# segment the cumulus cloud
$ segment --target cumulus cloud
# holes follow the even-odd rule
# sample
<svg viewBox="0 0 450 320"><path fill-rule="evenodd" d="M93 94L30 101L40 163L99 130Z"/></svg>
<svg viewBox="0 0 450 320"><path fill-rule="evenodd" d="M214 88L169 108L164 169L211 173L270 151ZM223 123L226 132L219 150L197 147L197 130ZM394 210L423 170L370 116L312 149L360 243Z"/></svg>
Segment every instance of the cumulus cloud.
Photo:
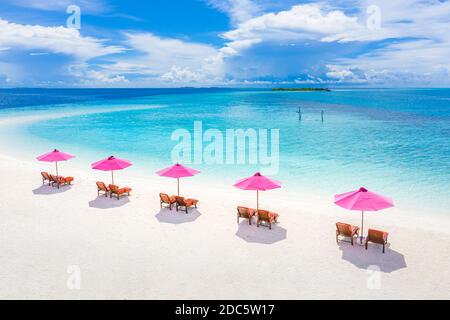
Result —
<svg viewBox="0 0 450 320"><path fill-rule="evenodd" d="M239 24L238 28L223 34L224 38L233 41L238 41L244 39L262 38L271 39L288 39L311 38L326 34L333 34L352 29L361 28L356 19L358 18L346 16L343 12L335 10L326 13L319 5L313 5L307 4L293 6L290 10L282 11L275 13L268 13Z"/></svg>
<svg viewBox="0 0 450 320"><path fill-rule="evenodd" d="M367 82L366 75L362 70L354 68L349 68L344 66L336 65L326 65L327 69L326 76L331 79L337 82L354 83L362 83Z"/></svg>
<svg viewBox="0 0 450 320"><path fill-rule="evenodd" d="M361 27L356 17L351 17L338 10L327 10L318 4L305 4L303 5L295 5L288 10L284 10L276 13L266 13L238 24L236 28L222 34L223 39L228 40L215 57L216 64L223 64L227 58L232 58L241 54L255 45L263 43L285 43L291 41L318 41L324 37L351 29L360 29Z"/></svg>
<svg viewBox="0 0 450 320"><path fill-rule="evenodd" d="M193 71L186 67L187 68L181 68L173 65L169 72L164 73L161 77L162 80L172 82L186 83L193 82L198 82L202 80L203 80L203 76L201 74L193 72Z"/></svg>
<svg viewBox="0 0 450 320"><path fill-rule="evenodd" d="M450 83L450 45L446 43L440 43L433 40L415 40L389 44L381 49L362 54L354 58L346 58L336 59L342 68L355 68L364 70L369 82L376 83L422 84L427 85L448 86Z"/></svg>
<svg viewBox="0 0 450 320"><path fill-rule="evenodd" d="M173 82L192 81L210 82L218 79L222 76L220 68L212 67L214 57L217 53L219 49L207 44L185 41L177 39L159 37L151 33L125 33L127 38L126 43L136 52L136 56L132 58L121 58L107 68L126 73L134 73L138 72L142 74L157 77L163 81Z"/></svg>
<svg viewBox="0 0 450 320"><path fill-rule="evenodd" d="M152 66L156 68L168 65L172 65L174 61L183 66L188 66L197 65L206 58L215 53L216 49L210 45L184 41L177 39L159 37L151 33L127 33L127 42L133 49L146 54L147 60Z"/></svg>
<svg viewBox="0 0 450 320"><path fill-rule="evenodd" d="M46 27L38 25L26 25L9 22L0 18L0 47L15 48L25 50L42 50L54 53L70 55L81 60L88 60L92 58L116 53L123 52L123 47L105 45L104 41L90 37L83 37L78 30L61 26L57 27Z"/></svg>
<svg viewBox="0 0 450 320"><path fill-rule="evenodd" d="M129 80L123 75L113 71L103 69L98 66L92 66L87 63L82 63L80 64L73 64L68 67L68 73L76 79L73 85L79 85L84 86L88 85L105 86L117 85L129 83Z"/></svg>

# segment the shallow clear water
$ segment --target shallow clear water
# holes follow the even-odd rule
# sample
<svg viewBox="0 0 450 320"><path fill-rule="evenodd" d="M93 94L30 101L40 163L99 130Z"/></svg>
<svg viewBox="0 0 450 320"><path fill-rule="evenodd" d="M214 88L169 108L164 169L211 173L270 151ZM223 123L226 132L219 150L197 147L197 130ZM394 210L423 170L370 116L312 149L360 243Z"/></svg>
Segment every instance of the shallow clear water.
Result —
<svg viewBox="0 0 450 320"><path fill-rule="evenodd" d="M183 127L193 133L194 121L201 120L204 131L211 128L218 129L225 134L225 129L279 129L280 139L279 172L272 177L284 181L284 188L290 191L319 193L327 196L364 186L394 198L398 206L418 212L430 207L438 214L447 214L450 203L450 89L395 90L391 89L355 90L348 89L329 92L291 92L215 90L162 92L158 95L142 93L110 96L87 95L82 102L58 105L50 98L47 105L24 107L23 96L19 108L14 108L14 98L8 95L7 109L0 110L0 120L20 115L42 115L44 120L20 124L14 132L9 129L8 134L30 152L43 151L56 147L75 153L87 161L112 154L132 160L143 174L153 175L153 171L170 163L171 152L176 143L171 137L173 131ZM203 164L192 165L202 170L204 176L230 184L235 180L261 169L259 165L209 165ZM298 120L297 109L302 108L302 121ZM59 112L66 117L54 116ZM324 110L324 123L320 120ZM49 115L55 118L44 119Z"/></svg>

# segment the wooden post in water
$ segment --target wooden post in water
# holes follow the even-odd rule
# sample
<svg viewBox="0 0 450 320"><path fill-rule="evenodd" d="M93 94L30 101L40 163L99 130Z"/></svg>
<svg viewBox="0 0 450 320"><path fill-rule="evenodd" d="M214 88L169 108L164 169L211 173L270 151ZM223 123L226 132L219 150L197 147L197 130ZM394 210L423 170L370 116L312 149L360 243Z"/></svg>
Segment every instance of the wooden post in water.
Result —
<svg viewBox="0 0 450 320"><path fill-rule="evenodd" d="M321 114L321 120L323 124L324 121L324 112L322 109Z"/></svg>
<svg viewBox="0 0 450 320"><path fill-rule="evenodd" d="M301 108L300 106L299 109L297 112L299 115L299 121L303 120L302 119L302 115Z"/></svg>

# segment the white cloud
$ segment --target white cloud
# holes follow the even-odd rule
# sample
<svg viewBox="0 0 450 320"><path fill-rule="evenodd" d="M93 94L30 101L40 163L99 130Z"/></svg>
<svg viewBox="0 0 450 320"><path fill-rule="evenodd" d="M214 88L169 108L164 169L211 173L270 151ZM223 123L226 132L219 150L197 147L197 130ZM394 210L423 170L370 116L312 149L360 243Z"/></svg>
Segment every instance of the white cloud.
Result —
<svg viewBox="0 0 450 320"><path fill-rule="evenodd" d="M348 69L346 69L342 67L330 65L327 66L329 70L326 74L328 77L337 79L342 80L355 77L352 71Z"/></svg>
<svg viewBox="0 0 450 320"><path fill-rule="evenodd" d="M134 58L129 57L117 59L114 64L105 67L126 73L138 73L158 77L164 81L177 81L186 80L209 82L222 76L220 68L211 67L211 61L217 53L217 48L210 45L179 40L171 38L162 38L150 33L127 33L127 43L133 50L138 52Z"/></svg>
<svg viewBox="0 0 450 320"><path fill-rule="evenodd" d="M120 75L118 75L110 76L100 71L90 70L86 72L86 76L82 78L84 81L97 83L97 82L110 84L124 82L129 82L124 76Z"/></svg>
<svg viewBox="0 0 450 320"><path fill-rule="evenodd" d="M269 13L249 20L242 23L234 30L224 33L224 38L233 41L256 38L274 39L278 40L285 39L317 38L315 35L333 34L345 31L351 29L360 28L356 18L347 16L342 12L337 10L326 12L318 5L313 5L308 4L293 6L290 10L282 11L275 13Z"/></svg>
<svg viewBox="0 0 450 320"><path fill-rule="evenodd" d="M96 67L98 69L95 69L87 63L83 63L79 64L72 65L68 67L68 73L77 79L76 84L81 85L90 85L107 86L117 84L124 84L130 81L123 75Z"/></svg>
<svg viewBox="0 0 450 320"><path fill-rule="evenodd" d="M367 82L366 76L364 72L358 69L354 69L339 65L326 65L327 69L326 76L331 79L338 83L363 83Z"/></svg>
<svg viewBox="0 0 450 320"><path fill-rule="evenodd" d="M157 70L164 70L176 63L184 67L187 66L194 66L198 67L205 59L215 53L216 49L210 45L183 41L178 39L168 38L162 38L149 33L143 33L133 34L127 33L127 44L133 49L145 54L144 59L138 59L138 61L145 61L147 66Z"/></svg>
<svg viewBox="0 0 450 320"><path fill-rule="evenodd" d="M353 68L363 70L366 75L369 82L376 83L390 83L445 86L450 84L450 45L446 43L438 43L432 40L417 40L413 41L394 43L380 49L360 55L355 58L341 58L334 61L343 68Z"/></svg>
<svg viewBox="0 0 450 320"><path fill-rule="evenodd" d="M239 55L256 44L260 44L266 42L277 43L281 43L289 41L308 40L318 40L330 34L335 34L346 30L361 28L356 17L349 17L342 12L337 10L330 10L326 11L318 4L305 4L303 5L296 5L287 10L282 11L275 13L267 13L250 19L238 24L237 28L229 31L222 34L222 37L228 41L215 57L216 64L224 64L226 59Z"/></svg>
<svg viewBox="0 0 450 320"><path fill-rule="evenodd" d="M81 60L88 60L95 57L122 52L123 48L116 46L109 46L104 44L104 41L90 37L83 37L77 29L67 28L61 26L57 27L46 27L38 25L27 25L12 23L0 18L0 47L16 48L26 50L42 50L54 53L64 54L72 56Z"/></svg>
<svg viewBox="0 0 450 320"><path fill-rule="evenodd" d="M173 66L168 72L164 73L161 77L162 80L170 82L188 83L193 82L199 82L203 80L204 78L202 74L196 73L186 67L187 68L182 68L175 66Z"/></svg>
<svg viewBox="0 0 450 320"><path fill-rule="evenodd" d="M206 0L207 3L213 7L223 12L227 13L230 17L233 24L236 24L250 19L262 11L257 4L253 1L249 0Z"/></svg>

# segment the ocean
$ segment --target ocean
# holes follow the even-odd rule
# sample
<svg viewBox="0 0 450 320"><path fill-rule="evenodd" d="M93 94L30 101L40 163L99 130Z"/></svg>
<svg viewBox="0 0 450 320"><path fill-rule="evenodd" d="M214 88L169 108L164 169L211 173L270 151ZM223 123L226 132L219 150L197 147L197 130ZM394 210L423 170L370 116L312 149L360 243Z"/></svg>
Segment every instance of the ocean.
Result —
<svg viewBox="0 0 450 320"><path fill-rule="evenodd" d="M430 213L449 216L450 199L450 89L335 89L330 92L284 92L259 89L246 90L213 88L205 89L182 88L175 89L0 89L0 133L4 138L0 144L3 150L14 150L32 161L37 155L56 148L78 155L74 163L89 169L89 163L113 154L133 161L135 169L139 174L153 176L155 171L171 163L174 150L179 142L172 139L179 134L191 133L194 140L194 126L202 128L201 149L194 150L198 142L192 141L192 167L202 170L202 176L231 185L236 180L258 171L267 172L274 178L283 181L283 189L293 193L320 194L332 200L333 194L345 192L363 186L393 198L397 206L416 214ZM250 130L255 133L260 148L262 133L268 135L266 158L271 164L249 163L250 151L237 144L231 147L235 153L247 151L244 163L238 163L235 158L227 162L226 155L230 148L224 149L222 155L217 148L209 162L204 159L194 159L194 152L210 154L207 132L221 139L225 148L227 130ZM301 121L298 113L301 109Z"/></svg>

